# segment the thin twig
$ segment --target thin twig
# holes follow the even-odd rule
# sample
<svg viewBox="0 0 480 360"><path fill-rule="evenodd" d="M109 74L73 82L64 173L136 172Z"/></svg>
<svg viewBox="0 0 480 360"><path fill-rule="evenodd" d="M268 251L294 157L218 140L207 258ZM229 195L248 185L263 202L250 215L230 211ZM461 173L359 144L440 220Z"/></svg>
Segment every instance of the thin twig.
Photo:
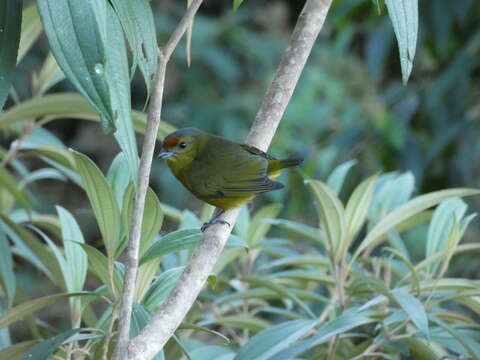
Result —
<svg viewBox="0 0 480 360"><path fill-rule="evenodd" d="M128 348L130 359L139 360L150 360L158 353L170 338L189 310L203 287L213 267L220 255L226 241L231 231L230 227L221 224L217 224L208 228L205 232L180 278L166 300L160 307L140 334L129 342ZM289 44L286 50L253 124L246 142L263 150L267 149L274 135L315 41L324 21L331 4L331 0L307 0L298 20ZM239 213L239 209L233 209L222 214L222 219L233 225Z"/></svg>
<svg viewBox="0 0 480 360"><path fill-rule="evenodd" d="M160 50L158 65L154 82L154 87L149 109L147 120L147 126L143 143L138 176L138 182L134 201L134 205L127 252L127 257L125 267L125 274L121 305L118 342L114 358L118 360L127 359L127 343L128 345L132 310L137 273L138 273L139 251L141 231L146 194L148 187L152 161L162 108L164 84L166 67L171 55L178 44L180 40L201 4L203 0L195 0L188 9L171 36L164 48Z"/></svg>

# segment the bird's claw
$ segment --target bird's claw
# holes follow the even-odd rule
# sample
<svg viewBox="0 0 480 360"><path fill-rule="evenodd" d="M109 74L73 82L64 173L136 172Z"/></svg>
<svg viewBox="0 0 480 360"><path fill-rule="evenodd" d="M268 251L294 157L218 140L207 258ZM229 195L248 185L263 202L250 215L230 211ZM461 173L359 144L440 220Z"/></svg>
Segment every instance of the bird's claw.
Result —
<svg viewBox="0 0 480 360"><path fill-rule="evenodd" d="M213 219L208 222L204 223L201 228L202 233L203 232L209 227L212 225L217 224L222 224L226 225L230 227L231 225L230 223L224 220L220 219Z"/></svg>

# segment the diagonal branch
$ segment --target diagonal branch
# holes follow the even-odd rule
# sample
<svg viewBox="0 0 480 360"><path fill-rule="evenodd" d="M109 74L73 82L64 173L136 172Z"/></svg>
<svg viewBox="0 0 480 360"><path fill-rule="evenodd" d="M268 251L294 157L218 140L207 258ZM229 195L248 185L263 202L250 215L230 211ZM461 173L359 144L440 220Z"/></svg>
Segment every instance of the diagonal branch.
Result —
<svg viewBox="0 0 480 360"><path fill-rule="evenodd" d="M231 227L215 224L206 230L183 273L174 288L147 325L139 335L130 341L128 347L129 359L140 360L150 360L158 353L173 334L189 310L206 282L207 278L220 255L226 241L231 231ZM288 46L282 58L272 83L267 91L260 109L255 119L246 142L263 150L267 149L273 137L289 101L319 32L322 27L332 0L307 0L305 5L299 17ZM222 219L233 225L239 213L239 208L225 212Z"/></svg>
<svg viewBox="0 0 480 360"><path fill-rule="evenodd" d="M154 82L154 88L149 108L147 122L147 126L143 143L138 176L138 183L135 196L131 227L129 237L130 241L128 246L124 282L119 321L119 333L117 346L114 358L118 360L127 358L126 350L129 339L129 335L133 302L137 275L138 271L140 240L146 194L148 187L152 161L162 108L163 95L166 67L171 55L194 17L203 0L195 0L190 6L174 31L164 48L159 51L159 60Z"/></svg>

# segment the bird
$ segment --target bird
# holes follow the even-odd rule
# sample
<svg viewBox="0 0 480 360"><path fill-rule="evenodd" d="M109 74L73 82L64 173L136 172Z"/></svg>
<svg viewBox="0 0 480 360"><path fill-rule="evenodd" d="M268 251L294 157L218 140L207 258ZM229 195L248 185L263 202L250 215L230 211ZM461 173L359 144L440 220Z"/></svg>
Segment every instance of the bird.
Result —
<svg viewBox="0 0 480 360"><path fill-rule="evenodd" d="M168 166L176 178L197 198L216 207L211 220L202 226L201 231L216 223L231 224L218 218L226 211L235 208L247 202L259 194L283 188L283 184L273 180L280 175L281 169L299 165L304 160L300 158L289 158L280 160L253 146L233 141L223 137L204 132L195 128L190 127L174 131L165 137L162 144L163 150L159 155L160 159L165 159Z"/></svg>

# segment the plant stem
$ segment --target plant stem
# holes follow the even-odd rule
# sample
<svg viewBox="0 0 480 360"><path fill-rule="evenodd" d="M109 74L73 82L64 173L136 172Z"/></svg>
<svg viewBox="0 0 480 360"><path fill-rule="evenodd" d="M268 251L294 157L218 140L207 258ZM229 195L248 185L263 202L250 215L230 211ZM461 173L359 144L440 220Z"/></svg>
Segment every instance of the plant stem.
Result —
<svg viewBox="0 0 480 360"><path fill-rule="evenodd" d="M150 360L158 353L173 334L191 307L204 285L212 269L218 258L231 231L230 227L217 223L206 230L180 278L166 300L154 315L151 320L138 336L130 341L128 347L130 359L139 360ZM273 80L264 98L261 106L254 121L246 143L257 147L262 150L266 150L272 140L287 105L289 101L319 32L322 27L332 0L307 0L298 20L288 46L282 58ZM224 213L220 218L233 225L239 213L239 209L234 209Z"/></svg>
<svg viewBox="0 0 480 360"><path fill-rule="evenodd" d="M166 67L171 55L194 17L203 0L194 0L177 26L167 43L159 52L159 59L154 82L154 87L147 118L147 126L143 143L139 169L137 187L134 201L134 205L127 252L127 257L125 265L125 274L119 321L119 333L117 347L115 352L114 359L119 360L128 358L127 351L127 346L129 339L129 335L133 302L137 275L138 271L140 239L146 194L148 187L152 161L162 108Z"/></svg>

